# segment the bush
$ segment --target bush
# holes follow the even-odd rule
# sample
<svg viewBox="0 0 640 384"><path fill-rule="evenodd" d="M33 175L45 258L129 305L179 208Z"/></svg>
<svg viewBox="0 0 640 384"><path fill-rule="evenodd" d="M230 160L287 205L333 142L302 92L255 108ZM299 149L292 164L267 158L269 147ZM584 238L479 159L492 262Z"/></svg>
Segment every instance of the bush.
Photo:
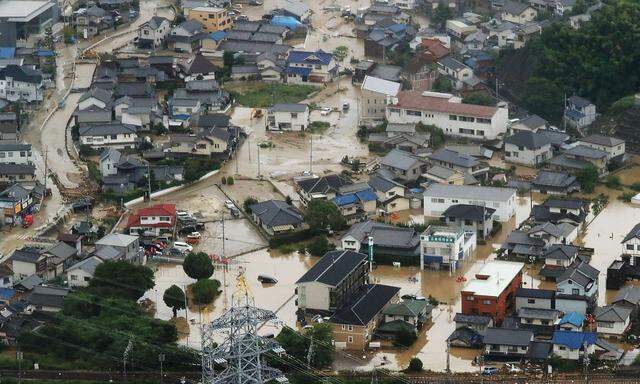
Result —
<svg viewBox="0 0 640 384"><path fill-rule="evenodd" d="M323 256L327 252L335 248L330 243L325 235L320 235L315 238L309 245L307 249L311 255L316 256Z"/></svg>
<svg viewBox="0 0 640 384"><path fill-rule="evenodd" d="M258 200L254 197L248 197L244 200L243 204L243 208L249 215L251 212L250 206L258 203Z"/></svg>
<svg viewBox="0 0 640 384"><path fill-rule="evenodd" d="M278 248L284 244L301 242L312 238L314 234L309 230L303 230L287 234L281 235L276 236L269 239L269 247L274 248Z"/></svg>
<svg viewBox="0 0 640 384"><path fill-rule="evenodd" d="M213 274L214 268L211 260L207 254L203 252L197 253L189 253L185 259L183 263L183 268L186 274L190 277L197 280L206 279L210 278Z"/></svg>
<svg viewBox="0 0 640 384"><path fill-rule="evenodd" d="M94 156L98 154L98 152L90 146L85 144L83 144L79 146L78 151L79 155L84 158L85 157Z"/></svg>
<svg viewBox="0 0 640 384"><path fill-rule="evenodd" d="M396 336L395 343L393 343L397 346L404 347L408 347L412 345L417 339L416 332L409 326L405 326ZM420 369L416 370L418 371L422 370L422 362L420 362Z"/></svg>
<svg viewBox="0 0 640 384"><path fill-rule="evenodd" d="M193 296L194 303L201 305L207 305L213 302L213 301L217 296L220 292L219 290L220 284L217 280L203 279L196 282L196 283L191 286L191 289Z"/></svg>
<svg viewBox="0 0 640 384"><path fill-rule="evenodd" d="M227 179L227 185L234 185L234 178L232 176L228 176Z"/></svg>
<svg viewBox="0 0 640 384"><path fill-rule="evenodd" d="M621 189L622 185L620 177L616 175L610 175L612 176L608 176L605 180L605 184L608 188L617 189Z"/></svg>
<svg viewBox="0 0 640 384"><path fill-rule="evenodd" d="M227 184L227 180L226 177L223 176L221 180L221 182L224 186L225 185Z"/></svg>
<svg viewBox="0 0 640 384"><path fill-rule="evenodd" d="M634 192L626 192L619 196L619 199L625 202L631 202L632 198L637 194Z"/></svg>
<svg viewBox="0 0 640 384"><path fill-rule="evenodd" d="M407 371L412 372L419 372L423 370L423 362L418 358L413 357L410 361Z"/></svg>
<svg viewBox="0 0 640 384"><path fill-rule="evenodd" d="M632 188L635 191L640 191L640 182L637 182L630 185L631 190Z"/></svg>

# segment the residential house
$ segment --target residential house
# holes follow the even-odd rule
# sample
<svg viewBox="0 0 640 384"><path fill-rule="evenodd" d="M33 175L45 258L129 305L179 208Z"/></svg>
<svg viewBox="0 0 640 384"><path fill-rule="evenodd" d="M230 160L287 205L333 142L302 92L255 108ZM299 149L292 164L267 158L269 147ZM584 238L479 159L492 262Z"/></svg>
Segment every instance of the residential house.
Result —
<svg viewBox="0 0 640 384"><path fill-rule="evenodd" d="M298 209L284 201L276 200L267 200L250 206L249 208L253 219L259 226L271 236L296 231L302 229L304 225L302 214Z"/></svg>
<svg viewBox="0 0 640 384"><path fill-rule="evenodd" d="M348 224L352 224L360 221L364 219L368 219L376 215L377 201L377 194L366 184L363 185L367 186L356 191L345 193L344 192L332 199L332 201L339 209L341 213L346 219Z"/></svg>
<svg viewBox="0 0 640 384"><path fill-rule="evenodd" d="M437 63L439 72L443 75L448 77L453 80L453 84L456 89L462 89L465 83L464 82L472 77L473 77L473 70L469 67L463 63L449 56L440 59Z"/></svg>
<svg viewBox="0 0 640 384"><path fill-rule="evenodd" d="M516 204L515 199L516 193L516 189L479 186L460 185L432 184L426 188L423 193L424 203L424 215L430 217L438 217L451 206L459 204L479 205L488 208L495 209L494 219L498 221L503 222L510 220L515 214Z"/></svg>
<svg viewBox="0 0 640 384"><path fill-rule="evenodd" d="M32 184L35 180L35 166L31 164L22 164L4 163L0 162L0 184L17 182L22 183L27 183Z"/></svg>
<svg viewBox="0 0 640 384"><path fill-rule="evenodd" d="M95 243L95 254L105 260L122 260L137 264L144 264L144 254L141 249L138 236L134 236L123 234L113 233L105 236ZM106 255L114 255L114 257L106 257Z"/></svg>
<svg viewBox="0 0 640 384"><path fill-rule="evenodd" d="M80 10L76 13L75 24L77 35L85 39L89 39L113 27L114 19L110 12L96 5L94 5L88 8Z"/></svg>
<svg viewBox="0 0 640 384"><path fill-rule="evenodd" d="M504 21L508 21L517 24L525 24L534 21L538 14L538 11L528 4L514 1L507 0L502 8L501 19Z"/></svg>
<svg viewBox="0 0 640 384"><path fill-rule="evenodd" d="M594 317L597 325L596 329L599 334L603 334L607 336L611 336L622 337L629 327L631 322L631 316L633 312L632 308L614 305L608 305L601 307L597 307L594 312Z"/></svg>
<svg viewBox="0 0 640 384"><path fill-rule="evenodd" d="M405 188L403 184L397 182L384 176L379 173L374 174L370 175L368 183L373 189L377 196L379 201L386 201L398 195L403 197L405 193Z"/></svg>
<svg viewBox="0 0 640 384"><path fill-rule="evenodd" d="M231 75L230 75L233 80L245 80L249 81L258 79L260 75L260 72L257 66L258 65L250 64L248 65L234 65L231 69Z"/></svg>
<svg viewBox="0 0 640 384"><path fill-rule="evenodd" d="M0 227L6 224L20 225L23 221L25 216L31 213L35 204L39 203L42 199L42 195L37 194L37 190L42 187L37 183L33 188L18 182L15 182L3 190L0 190ZM4 167L0 163L0 170Z"/></svg>
<svg viewBox="0 0 640 384"><path fill-rule="evenodd" d="M138 47L143 48L149 48L153 49L160 48L164 45L164 40L169 33L171 28L171 24L169 20L163 17L155 16L141 25L138 30Z"/></svg>
<svg viewBox="0 0 640 384"><path fill-rule="evenodd" d="M558 323L558 329L563 330L577 332L581 332L583 329L583 324L585 320L585 316L581 314L574 312L570 312L563 316Z"/></svg>
<svg viewBox="0 0 640 384"><path fill-rule="evenodd" d="M462 46L462 43L467 36L477 31L477 27L471 23L463 19L448 19L445 24L445 30L447 35L450 36L453 43L455 45L459 48Z"/></svg>
<svg viewBox="0 0 640 384"><path fill-rule="evenodd" d="M484 336L484 355L490 358L522 358L526 356L529 350L530 345L534 339L534 335L532 331L523 329L495 328L488 328Z"/></svg>
<svg viewBox="0 0 640 384"><path fill-rule="evenodd" d="M199 99L193 98L173 98L171 101L171 115L174 119L183 120L189 120L191 116L200 113L201 109L201 103Z"/></svg>
<svg viewBox="0 0 640 384"><path fill-rule="evenodd" d="M345 305L341 306L329 320L333 327L333 335L334 343L337 349L356 350L364 350L368 348L377 327L384 317L383 312L390 305L398 301L398 293L401 288L378 284L367 284L359 289L350 299Z"/></svg>
<svg viewBox="0 0 640 384"><path fill-rule="evenodd" d="M508 109L504 107L496 107L464 104L461 99L450 94L431 92L409 91L400 91L397 97L392 99L386 110L386 118L391 123L414 123L421 122L427 125L434 125L443 130L444 135L462 137L474 140L493 140L500 134L506 131L508 119Z"/></svg>
<svg viewBox="0 0 640 384"><path fill-rule="evenodd" d="M606 152L608 161L622 161L625 154L625 141L614 137L606 136L597 134L593 134L579 139L578 142L582 145L601 151Z"/></svg>
<svg viewBox="0 0 640 384"><path fill-rule="evenodd" d="M420 234L411 228L398 227L393 225L370 220L360 223L354 224L340 240L342 249L360 252L367 253L369 248L373 245L374 253L374 260L382 261L388 263L390 259L406 264L417 265L417 258L420 253L419 249L420 243Z"/></svg>
<svg viewBox="0 0 640 384"><path fill-rule="evenodd" d="M96 256L92 256L78 262L67 269L67 282L70 287L84 287L88 286L90 279L92 278L96 268L103 263L102 259Z"/></svg>
<svg viewBox="0 0 640 384"><path fill-rule="evenodd" d="M488 208L483 206L467 204L456 204L448 207L441 215L447 225L454 228L458 228L475 233L478 238L483 240L490 236L494 224L493 216L496 210L492 208Z"/></svg>
<svg viewBox="0 0 640 384"><path fill-rule="evenodd" d="M0 141L0 163L7 164L15 164L28 165L33 164L32 159L32 148L31 144L24 143L20 143L8 141Z"/></svg>
<svg viewBox="0 0 640 384"><path fill-rule="evenodd" d="M309 126L309 108L307 104L295 103L281 103L274 105L268 109L266 121L267 129L271 130L292 131L305 131Z"/></svg>
<svg viewBox="0 0 640 384"><path fill-rule="evenodd" d="M340 188L346 185L352 184L352 181L338 174L332 174L324 176L307 178L296 180L297 189L303 203L305 204L314 199L330 200L336 197Z"/></svg>
<svg viewBox="0 0 640 384"><path fill-rule="evenodd" d="M586 297L590 301L592 302L597 299L598 289L598 279L599 271L585 262L581 261L567 268L563 274L556 279L556 292L560 294L568 294Z"/></svg>
<svg viewBox="0 0 640 384"><path fill-rule="evenodd" d="M571 96L567 101L567 106L564 112L564 118L567 123L574 127L581 128L592 123L597 118L596 106L588 100L578 96Z"/></svg>
<svg viewBox="0 0 640 384"><path fill-rule="evenodd" d="M179 52L191 53L203 43L205 36L209 36L204 31L202 24L198 20L187 20L173 27L170 31L166 38L169 49ZM223 31L219 31L211 33L214 34L224 33Z"/></svg>
<svg viewBox="0 0 640 384"><path fill-rule="evenodd" d="M119 123L111 123L109 124L101 124L81 125L79 128L79 136L81 144L90 146L95 149L107 148L122 149L133 149L137 147L138 139L138 133L136 128L131 125Z"/></svg>
<svg viewBox="0 0 640 384"><path fill-rule="evenodd" d="M546 262L540 272L540 275L551 280L555 280L560 276L572 265L578 260L579 247L571 245L561 244L553 244L546 248L542 256Z"/></svg>
<svg viewBox="0 0 640 384"><path fill-rule="evenodd" d="M369 264L367 260L368 255L347 250L329 251L296 282L297 302L297 308L306 314L320 313L325 314L332 313L350 303L357 292L366 286L368 279Z"/></svg>
<svg viewBox="0 0 640 384"><path fill-rule="evenodd" d="M608 173L607 164L607 152L599 150L580 144L579 145L573 146L549 160L549 168L560 171L574 172L578 172L588 167L592 166L596 168L600 176L604 175Z"/></svg>
<svg viewBox="0 0 640 384"><path fill-rule="evenodd" d="M27 66L9 65L0 69L0 99L5 99L11 102L15 102L20 101L29 103L43 100L43 96L44 86L42 73Z"/></svg>
<svg viewBox="0 0 640 384"><path fill-rule="evenodd" d="M59 276L63 276L64 271L73 263L77 255L77 249L63 242L59 242L45 250L44 256L46 257L46 271L43 277L47 280L52 280Z"/></svg>
<svg viewBox="0 0 640 384"><path fill-rule="evenodd" d="M311 11L308 5L303 2L299 0L284 0L279 3L279 8L275 11L278 13L285 16L290 16L295 18L301 22L306 23L309 19L311 15Z"/></svg>
<svg viewBox="0 0 640 384"><path fill-rule="evenodd" d="M205 31L210 33L222 30L228 30L233 27L234 21L232 17L231 17L227 8L211 7L206 6L204 7L197 7L190 10L187 16L187 20L194 20L199 22L204 30Z"/></svg>
<svg viewBox="0 0 640 384"><path fill-rule="evenodd" d="M579 191L581 187L575 176L565 172L561 172L546 170L540 170L533 181L531 181L531 190L542 194L563 195L567 195Z"/></svg>
<svg viewBox="0 0 640 384"><path fill-rule="evenodd" d="M631 309L635 312L640 306L640 288L632 286L624 286L618 293L615 297L611 302L611 304L619 307L623 307Z"/></svg>
<svg viewBox="0 0 640 384"><path fill-rule="evenodd" d="M197 54L182 64L181 69L185 76L185 81L196 80L200 78L208 78L215 79L215 72L219 69L212 62L201 54Z"/></svg>
<svg viewBox="0 0 640 384"><path fill-rule="evenodd" d="M462 313L472 315L482 315L491 316L496 324L500 324L505 318L515 307L515 297L517 289L522 285L522 271L524 267L523 263L495 260L486 263L474 277L466 283L461 292Z"/></svg>
<svg viewBox="0 0 640 384"><path fill-rule="evenodd" d="M572 224L581 227L586 220L590 212L590 203L579 199L563 199L551 198L539 205L534 205L531 214L533 221L537 224L541 224L546 222L550 222L555 224L566 223Z"/></svg>
<svg viewBox="0 0 640 384"><path fill-rule="evenodd" d="M30 276L34 275L43 276L46 271L46 257L44 248L27 246L24 246L20 249L16 249L9 258L8 260L11 264L11 269L13 273L15 281L18 282Z"/></svg>
<svg viewBox="0 0 640 384"><path fill-rule="evenodd" d="M410 25L406 23L396 21L390 18L384 18L379 20L372 26L362 25L363 31L366 35L364 38L364 57L377 60L383 62L394 55L396 50L400 45L412 40L415 35L415 29ZM358 29L356 29L356 36L360 35Z"/></svg>
<svg viewBox="0 0 640 384"><path fill-rule="evenodd" d="M551 142L546 136L529 131L524 131L513 134L504 139L505 160L511 162L535 167L545 162L553 156Z"/></svg>
<svg viewBox="0 0 640 384"><path fill-rule="evenodd" d="M379 121L384 120L387 101L390 97L396 97L402 86L400 83L366 75L361 87L362 95L358 100L360 104L359 109L360 116L359 117L362 123L367 122L374 124Z"/></svg>
<svg viewBox="0 0 640 384"><path fill-rule="evenodd" d="M547 309L555 309L555 296L556 292L554 290L526 288L517 288L515 296L516 303L515 308L517 312L524 308Z"/></svg>
<svg viewBox="0 0 640 384"><path fill-rule="evenodd" d="M622 246L622 258L628 260L631 266L636 266L640 265L640 223L638 223L626 235L621 242Z"/></svg>
<svg viewBox="0 0 640 384"><path fill-rule="evenodd" d="M386 170L393 175L393 179L403 183L409 183L417 181L417 180L427 168L427 164L423 159L418 157L411 153L395 149L394 149L379 161L381 169Z"/></svg>
<svg viewBox="0 0 640 384"><path fill-rule="evenodd" d="M321 50L315 51L307 51L293 50L289 52L286 62L286 82L293 83L327 83L332 81L337 74L338 68L337 64L334 59L332 54Z"/></svg>
<svg viewBox="0 0 640 384"><path fill-rule="evenodd" d="M80 97L74 116L75 125L79 126L82 124L107 124L112 122L112 109L113 108L112 93L110 90L106 90L99 87L93 87Z"/></svg>
<svg viewBox="0 0 640 384"><path fill-rule="evenodd" d="M0 141L4 140L9 141L18 141L19 135L18 133L19 129L18 119L15 112L2 112L0 115Z"/></svg>
<svg viewBox="0 0 640 384"><path fill-rule="evenodd" d="M176 213L176 206L173 204L160 204L140 209L135 212L128 217L127 228L129 234L141 236L156 237L163 235L173 236L175 233L177 220Z"/></svg>
<svg viewBox="0 0 640 384"><path fill-rule="evenodd" d="M565 223L555 224L549 222L536 225L528 230L527 234L531 237L543 239L546 245L553 244L571 244L577 237L577 226L569 223Z"/></svg>
<svg viewBox="0 0 640 384"><path fill-rule="evenodd" d="M478 181L472 175L438 165L433 165L427 169L427 170L422 176L428 180L427 183L431 182L454 185L469 185L478 184Z"/></svg>
<svg viewBox="0 0 640 384"><path fill-rule="evenodd" d="M64 299L69 292L68 288L49 286L36 286L27 296L25 300L30 307L37 311L56 313L62 310L64 306Z"/></svg>
<svg viewBox="0 0 640 384"><path fill-rule="evenodd" d="M525 230L512 230L509 234L500 249L504 251L511 257L518 258L525 261L532 262L542 257L545 248L548 242L538 237L530 236Z"/></svg>
<svg viewBox="0 0 640 384"><path fill-rule="evenodd" d="M456 328L460 328L465 327L472 329L482 335L484 335L489 328L493 327L493 320L490 316L474 315L467 315L460 313L455 313L454 320Z"/></svg>
<svg viewBox="0 0 640 384"><path fill-rule="evenodd" d="M155 97L134 97L124 96L114 102L114 110L116 119L120 119L123 123L126 123L127 119L137 119L141 130L149 131L154 124L158 124L162 122L162 112Z"/></svg>
<svg viewBox="0 0 640 384"><path fill-rule="evenodd" d="M596 332L578 332L563 330L558 330L553 333L552 343L553 345L553 354L562 359L573 360L582 360L585 355L593 355L595 351L595 347L597 336Z"/></svg>
<svg viewBox="0 0 640 384"><path fill-rule="evenodd" d="M544 119L537 115L533 114L534 115L529 115L523 118L511 120L508 127L507 132L511 135L521 132L532 132L536 133L540 130L546 129L548 122Z"/></svg>
<svg viewBox="0 0 640 384"><path fill-rule="evenodd" d="M489 166L487 164L479 162L476 157L465 154L446 148L442 148L427 156L431 164L454 170L465 175L471 175L475 177L485 177L489 170Z"/></svg>
<svg viewBox="0 0 640 384"><path fill-rule="evenodd" d="M567 294L560 293L556 292L556 297L555 308L560 311L564 313L569 313L574 312L584 316L591 312L594 307L594 304L588 297L579 295Z"/></svg>
<svg viewBox="0 0 640 384"><path fill-rule="evenodd" d="M518 310L517 315L519 320L518 327L524 329L528 329L532 331L537 335L551 335L553 332L557 323L562 316L560 311L553 309L523 307Z"/></svg>
<svg viewBox="0 0 640 384"><path fill-rule="evenodd" d="M401 302L389 305L383 312L385 324L396 322L401 322L405 324L409 324L413 330L418 331L421 329L424 324L431 320L431 315L432 307L426 300L403 300Z"/></svg>
<svg viewBox="0 0 640 384"><path fill-rule="evenodd" d="M470 256L476 247L477 237L475 232L471 232L452 226L440 226L430 225L420 236L420 266L422 270L427 266L438 269L443 266L447 266L451 269L457 268L458 263Z"/></svg>

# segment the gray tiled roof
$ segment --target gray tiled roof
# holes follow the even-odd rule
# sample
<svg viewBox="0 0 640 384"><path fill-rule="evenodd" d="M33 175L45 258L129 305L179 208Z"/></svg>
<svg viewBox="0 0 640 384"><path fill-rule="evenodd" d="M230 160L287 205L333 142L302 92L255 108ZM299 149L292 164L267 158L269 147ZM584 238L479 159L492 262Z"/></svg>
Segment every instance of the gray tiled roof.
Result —
<svg viewBox="0 0 640 384"><path fill-rule="evenodd" d="M613 137L596 134L594 134L580 139L579 141L603 146L612 147L619 145L624 143L624 140Z"/></svg>
<svg viewBox="0 0 640 384"><path fill-rule="evenodd" d="M284 201L274 200L268 200L250 206L252 213L259 217L262 222L265 225L272 227L284 225L297 225L303 222L302 214L294 207L288 204Z"/></svg>
<svg viewBox="0 0 640 384"><path fill-rule="evenodd" d="M92 256L85 259L69 267L68 272L76 269L80 269L92 276L94 272L98 265L102 264L103 260L96 256Z"/></svg>
<svg viewBox="0 0 640 384"><path fill-rule="evenodd" d="M411 228L405 228L379 222L375 221L368 221L360 223L354 224L344 236L351 236L364 243L369 236L373 236L375 245L388 248L414 248L420 243L420 234Z"/></svg>
<svg viewBox="0 0 640 384"><path fill-rule="evenodd" d="M528 4L519 2L511 1L506 1L503 7L503 11L509 14L514 15L519 15L526 10L529 6Z"/></svg>
<svg viewBox="0 0 640 384"><path fill-rule="evenodd" d="M516 190L510 188L488 187L484 186L456 185L432 184L425 190L424 195L430 197L455 198L466 198L487 201L505 201L516 195Z"/></svg>
<svg viewBox="0 0 640 384"><path fill-rule="evenodd" d="M551 144L551 140L545 135L540 134L529 131L521 131L508 137L504 140L505 143L514 145L519 147L523 147L529 149L538 149Z"/></svg>
<svg viewBox="0 0 640 384"><path fill-rule="evenodd" d="M484 336L484 344L517 346L528 346L533 337L533 333L528 330L498 328L488 328Z"/></svg>
<svg viewBox="0 0 640 384"><path fill-rule="evenodd" d="M561 188L566 188L576 183L577 181L576 177L568 173L564 172L558 172L546 170L540 170L535 178L532 182L534 185Z"/></svg>
<svg viewBox="0 0 640 384"><path fill-rule="evenodd" d="M581 262L576 265L570 266L557 280L557 282L560 282L571 279L574 282L584 287L591 283L596 282L599 274L599 271L585 262Z"/></svg>
<svg viewBox="0 0 640 384"><path fill-rule="evenodd" d="M368 183L374 190L379 191L386 192L394 188L399 187L404 188L404 186L394 181L376 173L370 176Z"/></svg>
<svg viewBox="0 0 640 384"><path fill-rule="evenodd" d="M496 210L492 208L483 207L483 206L464 204L455 204L457 205L452 205L443 212L442 215L444 217L452 217L460 219L479 221L486 220L490 218Z"/></svg>
<svg viewBox="0 0 640 384"><path fill-rule="evenodd" d="M559 244L554 244L549 247L545 252L544 257L546 258L562 260L570 260L575 258L578 252L579 247L571 245Z"/></svg>
<svg viewBox="0 0 640 384"><path fill-rule="evenodd" d="M478 161L474 157L464 154L460 154L457 152L449 149L443 148L433 153L428 156L429 159L449 163L458 166L463 167L470 168L478 165Z"/></svg>
<svg viewBox="0 0 640 384"><path fill-rule="evenodd" d="M595 315L596 321L601 322L623 322L627 320L630 316L632 312L632 309L625 307L613 305L596 308L594 315Z"/></svg>
<svg viewBox="0 0 640 384"><path fill-rule="evenodd" d="M307 104L297 103L278 103L280 104L276 104L271 107L272 110L278 112L296 112L300 113L305 112L308 108Z"/></svg>
<svg viewBox="0 0 640 384"><path fill-rule="evenodd" d="M591 148L584 145L579 145L565 151L566 154L576 156L590 158L596 158L594 159L602 158L607 156L606 152Z"/></svg>
<svg viewBox="0 0 640 384"><path fill-rule="evenodd" d="M348 324L365 326L374 319L377 314L381 312L384 308L398 293L401 288L386 285L376 284L366 285L358 292L352 298L350 303L337 310L330 320L332 323L343 324Z"/></svg>
<svg viewBox="0 0 640 384"><path fill-rule="evenodd" d="M408 170L415 166L417 162L422 164L423 160L418 158L412 154L408 152L400 150L394 149L388 153L385 157L380 160L380 164L398 169L404 170Z"/></svg>
<svg viewBox="0 0 640 384"><path fill-rule="evenodd" d="M554 320L558 318L560 314L560 311L554 309L536 308L531 308L525 307L520 309L518 312L518 317L523 318L545 319L550 320Z"/></svg>
<svg viewBox="0 0 640 384"><path fill-rule="evenodd" d="M640 304L640 288L632 286L625 286L620 290L616 296L612 301L612 303L628 302L629 303L636 306Z"/></svg>
<svg viewBox="0 0 640 384"><path fill-rule="evenodd" d="M105 135L128 134L137 134L137 130L135 126L126 124L114 123L109 124L105 124L87 125L79 127L79 132L80 136L101 136Z"/></svg>

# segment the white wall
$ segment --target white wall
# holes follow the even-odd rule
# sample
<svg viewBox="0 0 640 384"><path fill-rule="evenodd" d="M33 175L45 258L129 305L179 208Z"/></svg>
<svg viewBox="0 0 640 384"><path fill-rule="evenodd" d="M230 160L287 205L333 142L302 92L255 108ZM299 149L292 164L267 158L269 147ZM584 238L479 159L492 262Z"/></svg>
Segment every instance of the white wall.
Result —
<svg viewBox="0 0 640 384"><path fill-rule="evenodd" d="M16 260L12 260L12 270L16 281L19 281L23 279L36 273L36 264Z"/></svg>
<svg viewBox="0 0 640 384"><path fill-rule="evenodd" d="M448 208L452 205L461 204L466 204L483 205L483 202L479 200L456 198L437 198L436 202L431 196L427 195L428 191L425 191L424 198L424 215L431 217L438 217ZM508 221L515 213L515 193L508 201L485 201L486 207L496 209L494 216L495 220L502 222Z"/></svg>
<svg viewBox="0 0 640 384"><path fill-rule="evenodd" d="M89 285L89 281L85 279L90 279L92 276L85 271L79 268L72 270L67 272L67 282L70 287L85 287Z"/></svg>
<svg viewBox="0 0 640 384"><path fill-rule="evenodd" d="M298 284L298 307L306 309L329 310L329 303L330 305L329 295L330 287L324 284L316 282L308 282L304 283Z"/></svg>
<svg viewBox="0 0 640 384"><path fill-rule="evenodd" d="M597 332L612 335L622 335L629 325L629 318L627 318L625 322L620 322L608 323L597 321Z"/></svg>
<svg viewBox="0 0 640 384"><path fill-rule="evenodd" d="M137 135L133 133L126 133L128 134L120 133L122 134L117 134L115 139L112 138L111 135L101 136L92 136L84 135L80 137L81 144L84 144L99 148L104 147L112 147L117 149L130 148L134 148Z"/></svg>
<svg viewBox="0 0 640 384"><path fill-rule="evenodd" d="M516 297L516 310L520 310L522 308L527 308L548 309L552 309L551 301L550 299L532 298L520 297Z"/></svg>
<svg viewBox="0 0 640 384"><path fill-rule="evenodd" d="M533 166L544 162L552 157L551 145L550 144L536 150L533 150L525 148L521 151L515 144L505 143L505 160L510 162Z"/></svg>

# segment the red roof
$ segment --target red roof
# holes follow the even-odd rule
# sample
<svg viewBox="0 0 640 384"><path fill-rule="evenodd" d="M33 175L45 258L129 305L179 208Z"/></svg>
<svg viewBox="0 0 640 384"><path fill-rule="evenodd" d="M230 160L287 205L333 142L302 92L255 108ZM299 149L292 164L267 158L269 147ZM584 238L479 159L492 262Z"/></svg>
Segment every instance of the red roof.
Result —
<svg viewBox="0 0 640 384"><path fill-rule="evenodd" d="M496 107L485 106L452 102L445 98L430 96L423 96L422 91L400 91L397 97L398 101L395 106L406 109L411 109L425 111L431 111L444 113L448 113L466 116L491 119L497 111Z"/></svg>
<svg viewBox="0 0 640 384"><path fill-rule="evenodd" d="M127 226L128 228L133 227L138 227L142 226L147 227L173 227L176 222L176 208L175 204L160 204L149 207L140 209L135 213L129 216ZM161 222L153 224L141 224L141 217L151 217L154 216L170 216L170 222Z"/></svg>
<svg viewBox="0 0 640 384"><path fill-rule="evenodd" d="M439 59L446 56L450 53L449 49L442 44L440 40L436 39L426 39L425 37L420 45L436 59Z"/></svg>

